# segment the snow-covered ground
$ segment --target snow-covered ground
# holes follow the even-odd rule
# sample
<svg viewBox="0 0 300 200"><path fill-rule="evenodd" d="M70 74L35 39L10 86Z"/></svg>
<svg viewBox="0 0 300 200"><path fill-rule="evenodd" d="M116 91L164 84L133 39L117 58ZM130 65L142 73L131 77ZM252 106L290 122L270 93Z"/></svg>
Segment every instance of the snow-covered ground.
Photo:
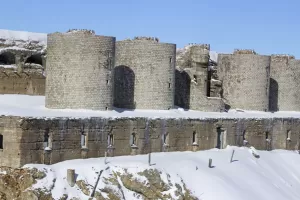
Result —
<svg viewBox="0 0 300 200"><path fill-rule="evenodd" d="M108 164L104 164L104 158L82 159L66 161L49 166L33 164L27 165L24 167L35 167L41 170L46 170L48 174L46 178L41 180L34 186L35 188L44 187L48 188L54 187L52 193L55 198L59 198L64 194L68 194L69 198L76 196L83 200L89 198L79 190L77 186L70 187L66 180L67 169L75 169L75 173L78 174L77 180L84 180L91 185L90 190L91 192L98 176L96 172L104 170L96 191L104 187L103 177L107 177L114 172L127 169L133 174L146 169L155 168L162 172L162 176L169 174L172 182L178 182L181 178L188 188L201 200L300 200L300 155L296 152L283 150L265 151L256 151L260 157L256 158L252 155L252 151L248 148L244 147L228 147L222 150L214 149L205 151L191 152L153 153L151 163L156 165L148 166L148 155L127 156L107 158ZM127 199L134 200L136 199L133 194L124 189ZM231 155L233 148L235 151L233 162L230 162ZM208 161L210 157L212 160L212 168L208 168ZM53 182L54 177L56 181L53 187ZM105 170L109 165L109 169Z"/></svg>
<svg viewBox="0 0 300 200"><path fill-rule="evenodd" d="M211 112L203 112L190 110L186 111L180 108L176 109L166 110L129 110L115 109L111 111L103 111L64 109L49 109L45 108L45 96L14 95L0 95L0 115L5 115L16 116L50 118L59 117L82 118L96 117L113 118L121 118L125 117L132 118L136 117L157 118L188 118L193 119L216 118L300 118L300 112L279 112L271 113L267 112L251 111L247 111L241 112L236 110L232 110L227 113Z"/></svg>

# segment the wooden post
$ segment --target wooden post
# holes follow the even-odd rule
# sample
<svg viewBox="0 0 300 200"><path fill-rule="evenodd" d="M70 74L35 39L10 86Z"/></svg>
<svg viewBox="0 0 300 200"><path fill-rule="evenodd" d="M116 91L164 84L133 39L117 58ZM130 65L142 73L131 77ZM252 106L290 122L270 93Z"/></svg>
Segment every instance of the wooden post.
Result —
<svg viewBox="0 0 300 200"><path fill-rule="evenodd" d="M233 162L233 158L235 151L234 149L232 152L231 158L230 161L231 164Z"/></svg>
<svg viewBox="0 0 300 200"><path fill-rule="evenodd" d="M151 165L151 153L149 153L148 156L148 163L150 167Z"/></svg>
<svg viewBox="0 0 300 200"><path fill-rule="evenodd" d="M72 187L74 186L76 181L75 178L75 170L73 169L67 169L67 180L68 184Z"/></svg>
<svg viewBox="0 0 300 200"><path fill-rule="evenodd" d="M210 157L209 162L209 168L212 168L212 159Z"/></svg>
<svg viewBox="0 0 300 200"><path fill-rule="evenodd" d="M105 156L104 163L107 164L107 151L105 151Z"/></svg>

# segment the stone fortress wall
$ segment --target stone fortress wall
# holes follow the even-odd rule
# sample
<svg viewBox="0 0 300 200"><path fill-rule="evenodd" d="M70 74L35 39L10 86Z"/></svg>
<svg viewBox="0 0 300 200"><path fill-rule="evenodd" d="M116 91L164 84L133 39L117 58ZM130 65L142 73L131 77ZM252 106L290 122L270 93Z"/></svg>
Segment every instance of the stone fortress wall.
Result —
<svg viewBox="0 0 300 200"><path fill-rule="evenodd" d="M173 119L122 118L116 119L100 118L78 119L59 118L53 119L42 119L2 116L0 119L0 129L4 142L0 149L0 165L5 166L18 167L30 163L37 163L52 164L66 160L84 158L103 157L107 151L109 157L116 156L143 154L154 152L191 151L205 150L213 148L224 149L227 145L244 146L252 146L260 150L286 149L289 150L299 150L300 120L289 118L255 119Z"/></svg>
<svg viewBox="0 0 300 200"><path fill-rule="evenodd" d="M47 46L47 61L46 72L47 76L46 83L46 107L49 108L63 109L67 108L72 109L85 109L112 110L114 78L113 74L115 51L115 38L113 37L97 36L93 31L71 30L66 33L54 33L48 35Z"/></svg>
<svg viewBox="0 0 300 200"><path fill-rule="evenodd" d="M116 46L115 82L115 87L114 91L115 95L115 100L114 105L119 108L142 109L153 109L166 110L174 107L175 75L176 49L176 44L161 43L155 38L138 37L132 40L128 39L123 41L117 41Z"/></svg>
<svg viewBox="0 0 300 200"><path fill-rule="evenodd" d="M46 64L46 35L44 34L33 33L14 31L0 30L0 94L16 94L39 95L45 95L45 83L44 68Z"/></svg>
<svg viewBox="0 0 300 200"><path fill-rule="evenodd" d="M114 37L96 36L93 31L73 30L67 33L54 33L49 35L47 56L45 49L23 45L17 48L1 47L0 54L2 81L8 89L2 89L3 93L28 94L42 94L46 86L46 105L50 108L84 108L102 110L111 110L114 106L129 109L168 109L178 106L182 108L206 111L221 112L236 108L248 110L273 111L299 110L298 77L300 73L298 69L299 61L291 57L281 55L261 56L250 50L238 50L231 54L220 54L217 62L209 57L210 46L205 44L192 44L175 54L176 45L161 43L156 39L140 37L135 39L116 42ZM111 156L146 154L152 152L183 151L195 151L216 148L225 149L226 145L251 146L263 150L281 149L300 150L300 118L265 118L261 119L245 118L223 118L189 119L183 118L175 119L171 117L163 119L137 118L103 118L99 117L84 119L60 118L45 119L42 117L34 118L15 116L0 116L0 165L18 167L28 163L40 163L51 164L70 159L100 157L106 152ZM36 76L41 77L38 82L31 83L29 79ZM45 74L47 78L47 85L43 84ZM18 80L9 82L13 75ZM41 74L33 76L33 72ZM5 75L9 81L5 83Z"/></svg>

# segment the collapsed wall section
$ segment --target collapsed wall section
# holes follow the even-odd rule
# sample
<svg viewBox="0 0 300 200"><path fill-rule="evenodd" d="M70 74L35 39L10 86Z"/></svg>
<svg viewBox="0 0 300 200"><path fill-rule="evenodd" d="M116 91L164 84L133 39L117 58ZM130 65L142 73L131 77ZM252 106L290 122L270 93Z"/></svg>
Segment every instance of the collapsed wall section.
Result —
<svg viewBox="0 0 300 200"><path fill-rule="evenodd" d="M218 62L219 76L222 82L223 86L223 97L227 102L232 109L236 109L236 108L248 110L268 111L269 99L269 91L270 57L268 56L256 55L256 52L250 51L242 50L244 51L237 51L233 54L219 54L218 58Z"/></svg>
<svg viewBox="0 0 300 200"><path fill-rule="evenodd" d="M72 31L65 33L54 33L48 35L46 74L46 108L63 109L67 108L72 109L84 109L107 110L112 109L114 80L113 75L114 58L115 54L115 37L98 36L93 33L95 32L84 30L77 31Z"/></svg>
<svg viewBox="0 0 300 200"><path fill-rule="evenodd" d="M206 111L220 112L224 110L224 104L221 98L215 96L219 96L214 94L214 97L210 97L212 85L215 80L211 80L211 72L209 68L210 50L210 46L207 44L190 44L183 49L178 51L177 65L175 75L176 80L175 85L175 105L187 109ZM217 93L217 84L213 84L214 85L215 93Z"/></svg>
<svg viewBox="0 0 300 200"><path fill-rule="evenodd" d="M271 58L270 82L270 111L300 111L300 91L299 87L300 83L300 60L296 60L293 56L285 55L272 55Z"/></svg>
<svg viewBox="0 0 300 200"><path fill-rule="evenodd" d="M136 37L138 38L131 40L117 41L116 46L115 82L114 95L114 106L121 108L138 109L155 109L164 110L173 108L174 104L175 67L176 55L176 44L161 43L155 38Z"/></svg>

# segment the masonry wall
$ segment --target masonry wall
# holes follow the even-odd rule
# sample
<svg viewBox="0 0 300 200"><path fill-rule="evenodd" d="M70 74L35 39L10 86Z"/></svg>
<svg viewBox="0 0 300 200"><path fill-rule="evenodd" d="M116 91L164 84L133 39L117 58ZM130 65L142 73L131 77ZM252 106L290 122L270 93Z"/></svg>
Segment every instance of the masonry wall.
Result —
<svg viewBox="0 0 300 200"><path fill-rule="evenodd" d="M107 110L112 109L113 97L113 88L114 82L113 73L115 50L115 37L98 36L89 31L72 31L67 33L54 33L48 35L46 72L47 76L46 81L46 107L57 109L67 108L74 109L84 109Z"/></svg>
<svg viewBox="0 0 300 200"><path fill-rule="evenodd" d="M176 44L160 43L154 40L137 39L133 40L117 41L116 46L115 89L114 90L115 98L114 105L119 108L154 109L166 110L167 109L173 108L174 104L175 74L176 50Z"/></svg>
<svg viewBox="0 0 300 200"><path fill-rule="evenodd" d="M178 67L175 72L175 105L187 109L205 111L215 112L219 112L224 110L225 105L221 98L216 97L210 98L211 88L211 82L208 69L209 63L209 56L210 46L205 44L198 44L196 45L191 45L185 53L181 57L178 63L177 62Z"/></svg>
<svg viewBox="0 0 300 200"><path fill-rule="evenodd" d="M270 111L300 111L300 91L299 87L300 83L300 61L295 59L291 56L283 55L272 55L271 58L270 82Z"/></svg>
<svg viewBox="0 0 300 200"><path fill-rule="evenodd" d="M31 148L34 149L34 143L31 143L31 138L23 138L23 130L20 125L21 125L22 121L20 117L11 117L1 116L0 119L0 135L2 135L3 141L3 147L1 143L0 154L0 166L14 166L12 167L20 166L22 165L21 161L21 157L26 156L21 152L26 152L26 150Z"/></svg>
<svg viewBox="0 0 300 200"><path fill-rule="evenodd" d="M228 145L242 146L246 144L248 146L253 146L257 149L262 150L282 149L299 150L299 138L300 120L287 118L281 119L168 119L154 119L136 118L106 119L102 118L80 119L57 119L47 120L43 119L2 117L0 120L1 133L4 137L4 149L0 151L0 165L5 165L14 167L18 167L28 163L40 163L51 164L66 160L73 159L99 157L103 157L106 151L108 151L108 156L115 156L145 154L152 152L191 151L205 150L217 147L224 148ZM82 144L82 135L85 135L86 143ZM110 134L113 137L111 145L109 145ZM132 133L136 137L135 142L132 142ZM49 137L45 140L47 133Z"/></svg>
<svg viewBox="0 0 300 200"><path fill-rule="evenodd" d="M228 105L229 104L232 109L238 108L247 110L268 111L269 107L269 86L270 64L270 57L252 54L219 54L218 58L218 62L219 76L223 84L223 97Z"/></svg>
<svg viewBox="0 0 300 200"><path fill-rule="evenodd" d="M2 68L0 68L0 94L15 94L36 95L45 95L45 78L42 73L36 72L18 72L13 70Z"/></svg>

